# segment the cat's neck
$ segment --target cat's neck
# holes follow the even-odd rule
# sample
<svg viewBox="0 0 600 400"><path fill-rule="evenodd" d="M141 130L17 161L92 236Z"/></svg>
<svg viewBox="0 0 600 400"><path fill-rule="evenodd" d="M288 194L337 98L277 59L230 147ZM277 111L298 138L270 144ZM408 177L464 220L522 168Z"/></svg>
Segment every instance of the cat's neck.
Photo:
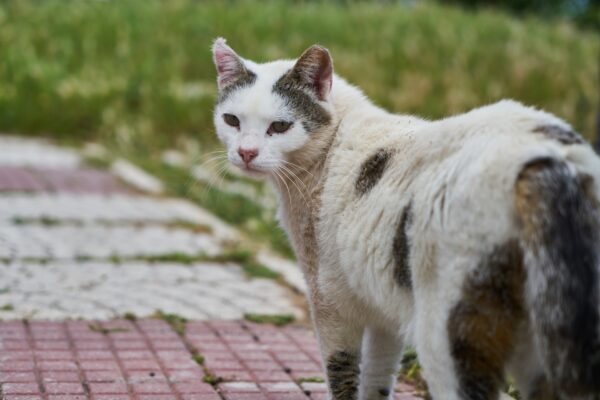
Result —
<svg viewBox="0 0 600 400"><path fill-rule="evenodd" d="M299 162L293 156L289 159L294 163L288 162L272 181L279 193L280 204L279 215L282 224L289 234L298 255L301 259L311 254L311 235L306 233L313 230L312 225L319 211L320 201L320 195L326 176L328 157L341 127L346 124L352 125L355 119L360 119L364 114L372 115L386 112L372 104L367 97L357 88L349 84L344 80L336 76L333 83L330 102L333 108L332 113L332 121L327 130L314 134L309 144L312 148L308 151L311 155L310 161ZM312 264L306 259L304 264Z"/></svg>

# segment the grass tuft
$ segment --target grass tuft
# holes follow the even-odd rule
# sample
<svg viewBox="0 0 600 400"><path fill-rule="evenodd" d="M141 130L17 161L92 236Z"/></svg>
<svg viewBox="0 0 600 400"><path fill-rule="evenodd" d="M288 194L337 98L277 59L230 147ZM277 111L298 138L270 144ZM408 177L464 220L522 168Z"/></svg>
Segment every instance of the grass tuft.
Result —
<svg viewBox="0 0 600 400"><path fill-rule="evenodd" d="M154 318L161 319L168 323L176 333L180 336L184 336L185 334L186 324L188 320L185 318L173 313L166 313L158 309L153 315Z"/></svg>
<svg viewBox="0 0 600 400"><path fill-rule="evenodd" d="M276 315L248 313L244 315L244 319L248 320L248 321L260 324L272 324L278 326L284 326L294 322L295 318L293 315L289 314Z"/></svg>

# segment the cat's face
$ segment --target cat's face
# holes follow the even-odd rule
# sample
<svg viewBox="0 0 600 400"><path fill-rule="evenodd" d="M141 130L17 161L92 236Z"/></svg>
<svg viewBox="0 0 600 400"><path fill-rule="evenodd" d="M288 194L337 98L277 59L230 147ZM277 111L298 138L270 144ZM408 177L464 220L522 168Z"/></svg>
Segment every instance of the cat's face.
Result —
<svg viewBox="0 0 600 400"><path fill-rule="evenodd" d="M288 168L293 163L302 162L292 156L311 148L310 143L319 132L331 124L331 107L328 101L332 82L332 64L328 51L316 45L308 49L296 63L292 61L279 61L263 64L258 64L241 58L226 44L224 39L217 39L213 47L213 56L218 75L219 98L214 112L214 121L218 137L226 147L229 161L251 176L257 177L276 174L280 170Z"/></svg>

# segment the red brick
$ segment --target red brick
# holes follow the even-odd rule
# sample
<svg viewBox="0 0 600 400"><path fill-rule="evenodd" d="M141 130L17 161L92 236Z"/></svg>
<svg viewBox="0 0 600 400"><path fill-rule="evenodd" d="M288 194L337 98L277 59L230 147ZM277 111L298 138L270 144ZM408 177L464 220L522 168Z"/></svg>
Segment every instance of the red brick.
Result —
<svg viewBox="0 0 600 400"><path fill-rule="evenodd" d="M81 383L64 383L46 383L45 385L46 391L50 394L84 394L84 390Z"/></svg>
<svg viewBox="0 0 600 400"><path fill-rule="evenodd" d="M80 362L80 365L83 370L119 370L119 367L117 363L113 361L96 361L86 360Z"/></svg>
<svg viewBox="0 0 600 400"><path fill-rule="evenodd" d="M181 382L196 381L201 380L204 374L201 370L197 369L189 369L187 370L175 370L167 371L167 375L171 382Z"/></svg>
<svg viewBox="0 0 600 400"><path fill-rule="evenodd" d="M288 361L307 362L311 362L312 360L306 355L303 352L300 351L296 352L285 352L275 353L275 356L278 360L283 361Z"/></svg>
<svg viewBox="0 0 600 400"><path fill-rule="evenodd" d="M65 341L47 340L37 340L35 341L34 342L34 347L39 350L67 350L70 348L69 343Z"/></svg>
<svg viewBox="0 0 600 400"><path fill-rule="evenodd" d="M146 381L148 382L135 383L131 385L135 393L148 394L159 394L172 393L171 389L167 383L163 382L154 382Z"/></svg>
<svg viewBox="0 0 600 400"><path fill-rule="evenodd" d="M92 394L127 394L127 387L124 383L118 382L110 382L112 383L104 382L90 382L89 384L90 390Z"/></svg>
<svg viewBox="0 0 600 400"><path fill-rule="evenodd" d="M154 357L153 353L151 351L145 350L137 350L133 351L118 351L117 354L118 357L123 360L132 360L149 359L153 359Z"/></svg>
<svg viewBox="0 0 600 400"><path fill-rule="evenodd" d="M136 396L137 400L174 400L176 397L172 394L141 394Z"/></svg>
<svg viewBox="0 0 600 400"><path fill-rule="evenodd" d="M38 360L50 361L59 360L71 360L74 358L71 352L69 351L42 350L36 350L35 355Z"/></svg>
<svg viewBox="0 0 600 400"><path fill-rule="evenodd" d="M293 382L272 382L270 383L261 383L260 385L266 392L271 393L279 392L284 393L304 393L297 384Z"/></svg>
<svg viewBox="0 0 600 400"><path fill-rule="evenodd" d="M275 382L288 381L292 381L292 378L286 373L282 371L254 371L253 373L256 378L259 382Z"/></svg>
<svg viewBox="0 0 600 400"><path fill-rule="evenodd" d="M142 340L116 340L111 344L118 350L145 350L149 348L147 342Z"/></svg>
<svg viewBox="0 0 600 400"><path fill-rule="evenodd" d="M186 369L193 368L197 363L189 358L187 359L171 359L161 360L162 363L165 368L170 369L176 370L177 369Z"/></svg>
<svg viewBox="0 0 600 400"><path fill-rule="evenodd" d="M35 367L34 363L31 361L14 361L16 362L12 362L5 364L1 364L0 362L0 372L6 372L29 371L33 371Z"/></svg>
<svg viewBox="0 0 600 400"><path fill-rule="evenodd" d="M5 395L1 398L4 400L42 400L42 399L41 395Z"/></svg>
<svg viewBox="0 0 600 400"><path fill-rule="evenodd" d="M273 361L250 361L246 363L248 367L251 371L282 371L283 367L275 362Z"/></svg>
<svg viewBox="0 0 600 400"><path fill-rule="evenodd" d="M309 398L308 396L301 392L297 393L273 393L267 394L267 399L270 400L308 400Z"/></svg>
<svg viewBox="0 0 600 400"><path fill-rule="evenodd" d="M104 350L109 349L108 343L104 340L75 340L73 343L75 348L76 348L80 351L93 350Z"/></svg>
<svg viewBox="0 0 600 400"><path fill-rule="evenodd" d="M3 394L40 394L40 389L37 383L2 383L1 386Z"/></svg>
<svg viewBox="0 0 600 400"><path fill-rule="evenodd" d="M272 357L266 352L256 351L247 351L249 352L245 352L238 354L239 358L240 358L245 361L274 361Z"/></svg>
<svg viewBox="0 0 600 400"><path fill-rule="evenodd" d="M264 394L260 393L225 393L224 396L225 400L267 400L267 398Z"/></svg>
<svg viewBox="0 0 600 400"><path fill-rule="evenodd" d="M90 371L85 371L85 376L88 382L124 382L124 378L120 371L116 370L92 370Z"/></svg>
<svg viewBox="0 0 600 400"><path fill-rule="evenodd" d="M37 363L38 368L45 371L69 371L78 370L77 366L74 362L70 361L41 361Z"/></svg>
<svg viewBox="0 0 600 400"><path fill-rule="evenodd" d="M132 371L127 371L127 377L129 382L132 383L151 381L159 382L167 380L160 370L134 370Z"/></svg>
<svg viewBox="0 0 600 400"><path fill-rule="evenodd" d="M169 340L155 340L151 342L153 346L156 350L167 350L174 349L178 350L181 349L185 349L185 345L182 342Z"/></svg>
<svg viewBox="0 0 600 400"><path fill-rule="evenodd" d="M149 359L151 360L122 360L121 363L125 370L132 370L153 369L160 369L159 364L155 360Z"/></svg>
<svg viewBox="0 0 600 400"><path fill-rule="evenodd" d="M13 382L17 383L26 382L33 382L36 380L34 372L2 372L0 375L0 382Z"/></svg>
<svg viewBox="0 0 600 400"><path fill-rule="evenodd" d="M238 393L247 393L260 392L260 390L256 384L256 383L249 381L242 381L238 382L230 382L220 383L219 388L224 392L229 393L233 392Z"/></svg>
<svg viewBox="0 0 600 400"><path fill-rule="evenodd" d="M190 382L188 383L177 383L173 385L178 392L187 394L202 393L211 393L215 391L212 386L206 383L202 382Z"/></svg>
<svg viewBox="0 0 600 400"><path fill-rule="evenodd" d="M77 352L77 356L79 360L111 360L115 361L115 355L108 350L81 350Z"/></svg>
<svg viewBox="0 0 600 400"><path fill-rule="evenodd" d="M95 395L91 398L94 400L131 400L131 397L127 394L111 394L109 395Z"/></svg>
<svg viewBox="0 0 600 400"><path fill-rule="evenodd" d="M319 365L313 362L301 362L287 361L282 363L285 368L289 369L293 372L297 372L310 371L320 370Z"/></svg>
<svg viewBox="0 0 600 400"><path fill-rule="evenodd" d="M44 371L41 373L42 381L45 382L80 382L80 377L78 372L72 371Z"/></svg>
<svg viewBox="0 0 600 400"><path fill-rule="evenodd" d="M249 381L253 379L249 372L244 370L220 370L210 369L211 373L216 376L228 381Z"/></svg>
<svg viewBox="0 0 600 400"><path fill-rule="evenodd" d="M85 395L49 395L47 400L88 400L88 397Z"/></svg>
<svg viewBox="0 0 600 400"><path fill-rule="evenodd" d="M184 394L181 396L182 400L221 400L221 397L215 392L211 393L195 394Z"/></svg>
<svg viewBox="0 0 600 400"><path fill-rule="evenodd" d="M8 340L2 339L0 342L0 349L5 350L24 350L29 349L29 344L27 341L21 340Z"/></svg>
<svg viewBox="0 0 600 400"><path fill-rule="evenodd" d="M33 353L29 350L22 350L18 351L4 351L0 353L0 362L9 361L33 361Z"/></svg>

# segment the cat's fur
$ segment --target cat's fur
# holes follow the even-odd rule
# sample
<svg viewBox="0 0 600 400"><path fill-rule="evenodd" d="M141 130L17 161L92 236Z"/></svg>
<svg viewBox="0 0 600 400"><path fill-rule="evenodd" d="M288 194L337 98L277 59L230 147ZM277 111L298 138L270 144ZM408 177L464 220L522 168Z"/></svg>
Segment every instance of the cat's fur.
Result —
<svg viewBox="0 0 600 400"><path fill-rule="evenodd" d="M290 238L308 282L313 314L332 400L391 399L402 346L414 343L433 399L497 399L506 373L512 374L524 399L595 399L600 395L599 235L600 162L592 150L565 122L551 115L507 100L433 123L415 117L391 114L375 106L358 90L333 73L330 55L323 47L312 46L297 60L258 64L241 58L219 38L212 49L219 76L220 98L213 116L218 136L227 147L230 161L250 174L269 178L279 190L281 223ZM284 134L273 133L269 126L274 120L294 123ZM223 119L225 113L237 116L240 126L229 126ZM243 162L240 150L256 152L249 163Z"/></svg>

